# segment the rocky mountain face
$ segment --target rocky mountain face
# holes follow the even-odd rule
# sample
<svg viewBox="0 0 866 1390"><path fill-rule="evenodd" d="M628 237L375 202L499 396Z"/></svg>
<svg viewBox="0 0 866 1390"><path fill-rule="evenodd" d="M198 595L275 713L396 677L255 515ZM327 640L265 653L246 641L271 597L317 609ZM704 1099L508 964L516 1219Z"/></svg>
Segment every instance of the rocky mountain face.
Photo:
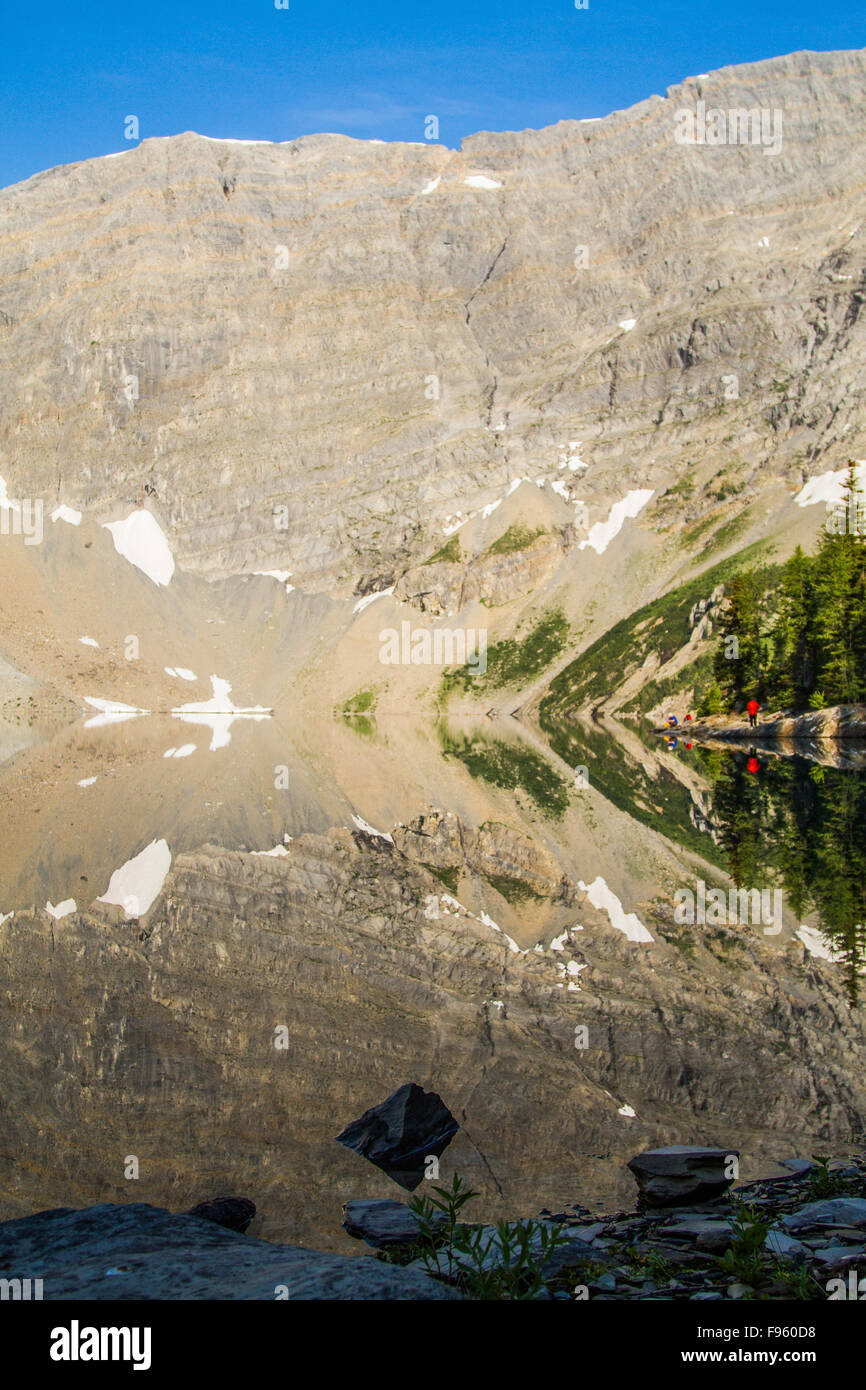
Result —
<svg viewBox="0 0 866 1390"><path fill-rule="evenodd" d="M154 907L134 924L103 904L50 923L42 914L17 913L1 925L0 992L15 1002L0 1044L3 1122L0 1167L3 1218L50 1206L137 1201L182 1208L223 1191L252 1194L259 1210L251 1234L349 1250L334 1221L342 1203L361 1197L390 1198L398 1191L384 1174L333 1140L346 1124L409 1080L440 1094L462 1127L443 1159L443 1175L457 1170L483 1195L476 1215L519 1215L571 1201L616 1203L633 1198L625 1163L638 1148L664 1143L732 1144L741 1151L741 1178L760 1176L763 1164L821 1141L825 1151L844 1153L861 1137L863 1024L828 964L807 956L800 942L776 943L734 927L706 930L687 952L666 904L652 918L654 942L637 944L615 930L582 892L576 894L571 928L555 943L521 951L490 921L459 906L435 874L383 837L336 830L297 838L281 858L210 851L178 857ZM433 818L393 834L407 848L427 831L440 864L459 839ZM542 869L512 843L512 874ZM470 837L467 852L483 854L484 841ZM137 1178L126 1177L131 1155L138 1160Z"/></svg>
<svg viewBox="0 0 866 1390"><path fill-rule="evenodd" d="M673 920L673 891L697 874L707 876L706 781L625 727L618 748L570 725L563 711L630 713L647 690L658 702L707 645L724 564L751 539L784 551L813 538L821 516L792 502L807 476L834 471L864 449L864 53L800 54L699 77L601 121L471 138L458 150L314 136L282 145L233 143L187 134L38 176L0 194L0 740L6 854L0 877L0 1217L93 1200L187 1206L222 1191L247 1192L259 1206L254 1235L348 1246L333 1224L342 1201L393 1196L390 1182L333 1141L350 1120L408 1081L439 1092L462 1126L446 1160L481 1192L485 1219L576 1199L610 1203L632 1197L624 1160L650 1143L737 1144L746 1177L779 1155L862 1144L864 1024L833 968L793 935L713 926L687 933ZM382 662L382 633L454 615L490 635L488 671L447 692L441 665ZM680 112L769 112L782 143L679 144ZM151 843L172 857L153 907L129 919L96 896ZM169 585L121 552L101 524L121 519L157 517L177 566ZM39 546L7 534L14 497L64 505ZM547 688L568 735L553 754L532 722ZM140 721L111 730L82 719L115 700ZM558 689L555 679L582 650L591 658Z"/></svg>
<svg viewBox="0 0 866 1390"><path fill-rule="evenodd" d="M280 566L304 587L343 594L375 587L438 550L445 522L494 503L522 476L560 482L561 521L592 525L630 488L656 492L643 522L661 533L733 495L752 500L774 481L796 488L823 459L864 448L864 319L864 52L802 54L721 70L594 122L566 121L544 130L472 136L456 151L432 144L380 144L321 134L278 145L211 140L189 133L36 176L0 193L0 465L11 490L76 505L99 521L112 520L145 497L164 525L181 566L208 575ZM682 111L699 112L723 112L727 144L681 144ZM728 112L753 109L767 118L757 144L732 140Z"/></svg>

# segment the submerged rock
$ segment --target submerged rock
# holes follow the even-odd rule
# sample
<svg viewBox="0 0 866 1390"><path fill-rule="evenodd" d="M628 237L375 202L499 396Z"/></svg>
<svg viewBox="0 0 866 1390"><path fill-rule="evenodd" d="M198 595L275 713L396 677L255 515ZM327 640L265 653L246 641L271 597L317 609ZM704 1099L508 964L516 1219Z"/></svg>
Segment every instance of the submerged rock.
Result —
<svg viewBox="0 0 866 1390"><path fill-rule="evenodd" d="M256 1213L256 1204L247 1198L225 1197L201 1202L189 1210L188 1215L201 1217L227 1229L244 1233Z"/></svg>
<svg viewBox="0 0 866 1390"><path fill-rule="evenodd" d="M415 1083L408 1083L346 1127L335 1140L369 1160L409 1191L414 1190L424 1177L426 1158L440 1156L458 1131L459 1125L440 1097L434 1092L427 1093Z"/></svg>
<svg viewBox="0 0 866 1390"><path fill-rule="evenodd" d="M346 1203L343 1208L343 1227L352 1238L363 1240L378 1249L412 1245L419 1240L420 1232L417 1220L406 1204L392 1200L357 1200Z"/></svg>

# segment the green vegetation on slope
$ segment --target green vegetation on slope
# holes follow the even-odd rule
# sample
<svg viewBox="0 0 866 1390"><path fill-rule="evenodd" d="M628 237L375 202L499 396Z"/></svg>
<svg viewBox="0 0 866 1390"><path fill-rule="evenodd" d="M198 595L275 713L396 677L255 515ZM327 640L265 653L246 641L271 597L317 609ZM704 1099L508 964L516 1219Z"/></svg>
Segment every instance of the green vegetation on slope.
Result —
<svg viewBox="0 0 866 1390"><path fill-rule="evenodd" d="M563 816L568 806L568 790L561 777L537 752L523 745L513 744L480 735L471 736L461 733L452 733L440 724L440 740L444 757L454 757L466 767L470 775L491 785L511 791L522 790L545 815L558 820Z"/></svg>
<svg viewBox="0 0 866 1390"><path fill-rule="evenodd" d="M698 712L707 714L742 708L753 695L765 707L799 710L866 701L866 537L847 520L857 518L860 495L853 465L849 467L842 532L823 530L815 555L806 555L800 546L782 568L772 571L744 571L730 581L710 683Z"/></svg>
<svg viewBox="0 0 866 1390"><path fill-rule="evenodd" d="M537 538L545 533L545 528L541 527L531 530L522 523L515 523L510 526L499 538L488 547L487 555L508 555L529 547Z"/></svg>
<svg viewBox="0 0 866 1390"><path fill-rule="evenodd" d="M838 954L852 1003L859 997L860 972L866 959L866 840L862 831L866 822L866 780L858 773L814 764L803 758L768 759L755 774L745 752L720 753L703 748L696 750L706 773L713 781L711 812L727 868L736 885L781 884L791 911L801 920L811 910L817 911L824 936Z"/></svg>
<svg viewBox="0 0 866 1390"><path fill-rule="evenodd" d="M542 715L542 726L554 751L574 768L586 767L588 784L620 810L676 843L694 851L711 863L722 866L724 861L711 836L698 828L692 819L695 810L692 798L686 786L662 765L656 778L614 738L606 732L588 727L576 721L564 721L549 725ZM700 769L696 756L683 750L683 759Z"/></svg>
<svg viewBox="0 0 866 1390"><path fill-rule="evenodd" d="M579 708L603 701L634 671L641 667L650 652L657 651L661 664L665 663L689 641L689 615L694 604L732 576L749 557L757 557L765 547L759 542L730 557L638 610L612 627L563 670L552 682L541 706L542 726L546 726L569 708Z"/></svg>
<svg viewBox="0 0 866 1390"><path fill-rule="evenodd" d="M462 551L459 536L455 534L432 556L423 565L430 565L441 562L459 563L462 557Z"/></svg>
<svg viewBox="0 0 866 1390"><path fill-rule="evenodd" d="M553 610L542 617L524 638L509 638L493 644L488 650L486 675L476 677L467 666L450 668L443 673L439 694L439 702L443 704L454 690L483 694L491 688L501 688L525 685L545 670L565 648L569 632L569 624L561 610Z"/></svg>

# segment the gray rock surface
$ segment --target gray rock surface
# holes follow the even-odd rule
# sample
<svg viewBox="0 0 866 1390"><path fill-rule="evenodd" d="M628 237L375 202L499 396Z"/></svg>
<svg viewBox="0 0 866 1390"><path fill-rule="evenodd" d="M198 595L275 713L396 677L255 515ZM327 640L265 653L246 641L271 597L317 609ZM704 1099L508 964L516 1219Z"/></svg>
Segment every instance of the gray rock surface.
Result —
<svg viewBox="0 0 866 1390"><path fill-rule="evenodd" d="M102 1204L79 1211L64 1209L44 1212L0 1225L0 1269L15 1277L42 1278L45 1300L276 1300L452 1300L460 1295L419 1271L391 1266L366 1256L356 1259L251 1239L189 1214L179 1215L141 1203L125 1205Z"/></svg>
<svg viewBox="0 0 866 1390"><path fill-rule="evenodd" d="M414 1244L419 1239L419 1228L416 1218L404 1202L384 1200L357 1200L343 1204L343 1227L351 1237L363 1240L377 1249Z"/></svg>
<svg viewBox="0 0 866 1390"><path fill-rule="evenodd" d="M428 1159L441 1157L460 1127L440 1096L412 1083L406 1083L380 1103L364 1112L362 1116L350 1124L336 1137L337 1141L370 1161L409 1191L413 1191L424 1178Z"/></svg>
<svg viewBox="0 0 866 1390"><path fill-rule="evenodd" d="M730 1187L734 1179L727 1175L731 1158L738 1156L738 1151L677 1145L643 1152L631 1159L628 1165L636 1180L643 1200L650 1206L673 1206L684 1202L708 1200L718 1196Z"/></svg>
<svg viewBox="0 0 866 1390"><path fill-rule="evenodd" d="M142 1164L134 1195L157 1206L190 1207L210 1190L253 1194L259 1211L251 1233L291 1244L352 1250L335 1214L352 1198L394 1198L393 1181L332 1140L347 1118L377 1103L412 1075L445 1096L462 1129L447 1152L446 1178L456 1170L481 1195L471 1214L482 1222L575 1199L598 1210L633 1202L635 1184L624 1165L640 1144L725 1144L731 1134L748 1134L750 1168L810 1145L814 1133L840 1154L863 1114L862 1024L832 980L803 973L798 958L742 938L743 970L732 972L710 955L693 961L662 941L648 948L648 964L636 969L635 946L580 906L586 929L558 950L514 952L500 933L467 915L425 916L425 900L442 885L419 864L338 831L298 835L285 859L212 851L178 856L144 931L89 910L58 922L22 911L3 924L0 994L17 1002L8 1027L0 1031L0 1062L5 1108L0 1150L1 1216L10 1217L70 1201L129 1200L123 1156L137 1152ZM570 960L592 962L578 997L559 987L561 970ZM581 1053L574 1048L575 1000L596 1044ZM274 1027L288 1027L288 1052L274 1050ZM619 1115L621 1095L650 1120ZM786 1054L783 1084L775 1062Z"/></svg>
<svg viewBox="0 0 866 1390"><path fill-rule="evenodd" d="M127 509L148 489L183 564L206 573L284 567L306 588L348 592L367 575L385 578L437 550L444 518L496 501L516 476L560 478L559 460L576 439L590 468L578 491L595 522L632 485L658 488L651 525L700 517L727 486L751 499L775 482L795 483L839 448L864 454L862 102L866 55L804 52L695 77L592 124L566 120L544 130L475 134L454 151L439 145L361 142L337 135L314 135L281 144L238 144L194 135L148 139L120 155L48 170L0 193L0 445L15 487L62 499L108 521ZM760 107L784 112L782 150L771 156L754 146L688 147L676 143L677 113L699 102L725 110ZM687 497L660 494L690 478L702 483ZM465 181L480 173L498 186L475 188Z"/></svg>
<svg viewBox="0 0 866 1390"><path fill-rule="evenodd" d="M844 1227L866 1228L866 1199L859 1198L837 1197L810 1203L783 1219L786 1229L790 1231L807 1231L811 1228L839 1226Z"/></svg>

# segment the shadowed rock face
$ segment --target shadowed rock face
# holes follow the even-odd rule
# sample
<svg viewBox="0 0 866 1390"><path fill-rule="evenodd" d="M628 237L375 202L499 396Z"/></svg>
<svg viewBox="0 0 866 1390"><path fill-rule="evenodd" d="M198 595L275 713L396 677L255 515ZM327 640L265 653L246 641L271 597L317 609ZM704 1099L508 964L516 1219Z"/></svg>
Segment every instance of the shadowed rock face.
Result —
<svg viewBox="0 0 866 1390"><path fill-rule="evenodd" d="M424 1178L429 1157L439 1158L458 1131L458 1124L438 1095L426 1093L418 1086L410 1082L346 1127L337 1137L337 1141L368 1160L409 1191L413 1191Z"/></svg>
<svg viewBox="0 0 866 1390"><path fill-rule="evenodd" d="M739 1154L736 1150L713 1149L676 1145L644 1152L631 1159L628 1165L636 1179L642 1200L647 1206L669 1206L706 1201L721 1195L730 1187L737 1175Z"/></svg>
<svg viewBox="0 0 866 1390"><path fill-rule="evenodd" d="M796 482L843 439L848 452L863 449L863 221L864 53L796 54L693 79L596 123L565 121L542 131L474 135L456 152L440 146L366 143L329 135L247 147L188 134L146 141L125 154L47 171L0 194L0 448L9 460L9 486L83 507L107 521L146 495L167 526L180 566L208 573L281 566L303 586L340 592L431 554L444 517L491 503L517 476L556 472L570 440L579 440L590 471L579 490L595 522L630 486L665 488L698 463L701 483L727 468L726 486L759 490L772 479ZM750 145L686 146L676 143L677 113L698 103L721 110L762 108L783 113L781 152ZM661 526L700 515L708 500L700 489L663 500L647 517ZM466 184L480 173L499 186ZM724 393L733 373L737 400Z"/></svg>
<svg viewBox="0 0 866 1390"><path fill-rule="evenodd" d="M336 831L297 837L283 859L211 852L179 857L145 926L117 923L87 911L54 922L20 913L0 926L0 991L13 1008L0 1042L2 1216L17 1216L48 1206L138 1200L184 1208L219 1190L251 1193L259 1210L250 1232L276 1240L358 1250L339 1229L341 1205L353 1199L395 1197L393 1181L332 1140L348 1116L377 1104L410 1076L442 1097L461 1127L441 1161L443 1179L458 1171L481 1196L472 1216L516 1215L579 1200L612 1206L633 1200L633 1184L623 1165L636 1150L680 1142L740 1148L743 1179L785 1151L842 1150L861 1136L864 1104L862 1020L849 1009L831 967L807 961L798 943L780 950L734 928L708 934L691 958L665 941L659 916L653 944L635 946L584 903L576 910L584 926L558 951L515 951L501 932L456 909L428 918L424 905L442 885L383 840ZM585 965L576 994L561 983L569 960ZM123 1178L129 1155L139 1158L139 1180ZM574 1046L577 1023L588 1027L588 1047ZM274 1046L280 1028L287 1029L288 1048Z"/></svg>

